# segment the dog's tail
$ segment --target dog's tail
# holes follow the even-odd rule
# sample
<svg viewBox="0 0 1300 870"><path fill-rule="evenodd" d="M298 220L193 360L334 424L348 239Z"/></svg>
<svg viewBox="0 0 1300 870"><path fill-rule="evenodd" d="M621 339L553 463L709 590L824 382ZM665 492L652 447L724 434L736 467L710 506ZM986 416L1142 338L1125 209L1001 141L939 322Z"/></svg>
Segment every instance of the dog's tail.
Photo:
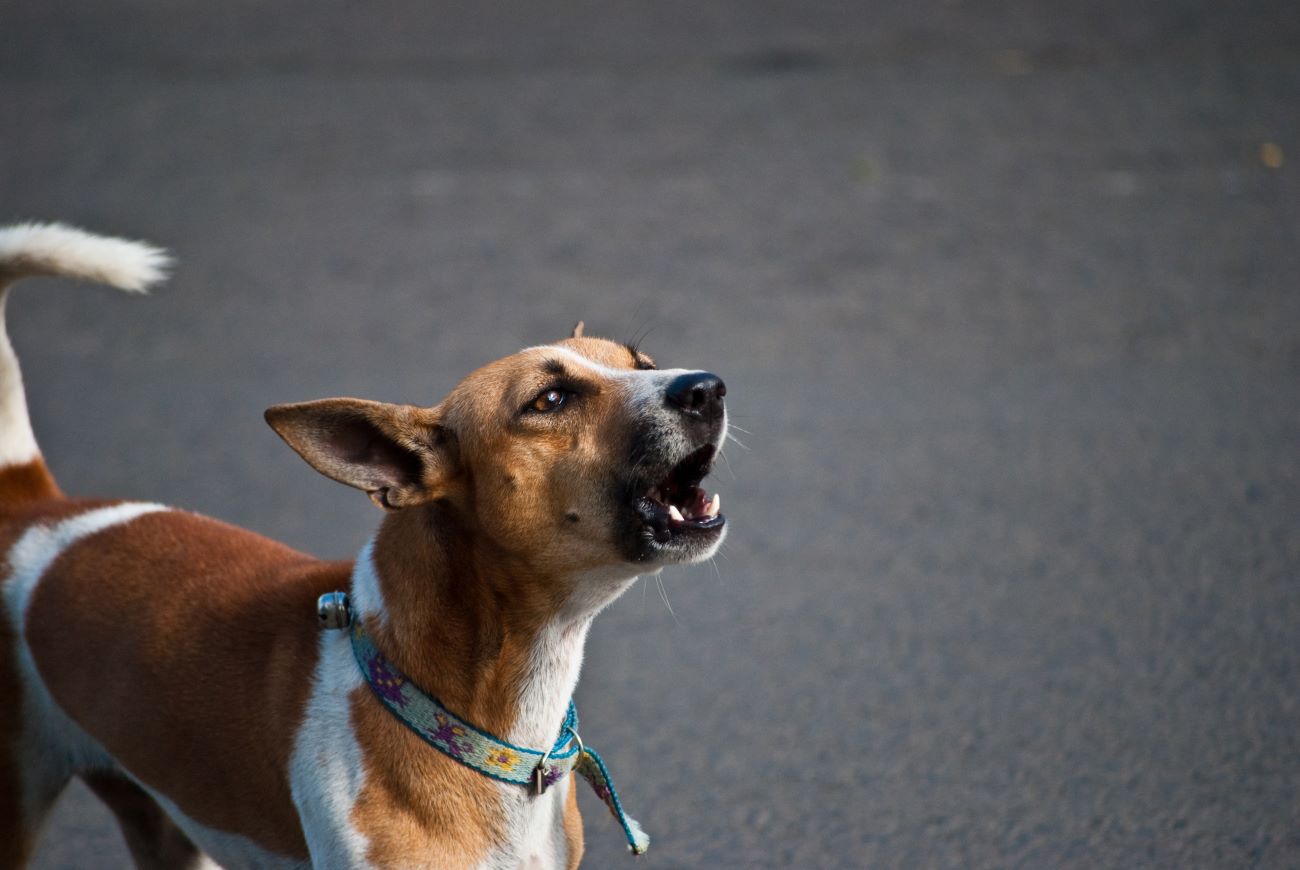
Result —
<svg viewBox="0 0 1300 870"><path fill-rule="evenodd" d="M143 243L94 235L66 225L29 223L0 228L0 506L29 500L59 496L60 492L43 461L31 427L18 361L5 329L4 310L10 286L23 278L37 276L57 277L104 283L129 292L143 292L163 278L170 260L164 251Z"/></svg>

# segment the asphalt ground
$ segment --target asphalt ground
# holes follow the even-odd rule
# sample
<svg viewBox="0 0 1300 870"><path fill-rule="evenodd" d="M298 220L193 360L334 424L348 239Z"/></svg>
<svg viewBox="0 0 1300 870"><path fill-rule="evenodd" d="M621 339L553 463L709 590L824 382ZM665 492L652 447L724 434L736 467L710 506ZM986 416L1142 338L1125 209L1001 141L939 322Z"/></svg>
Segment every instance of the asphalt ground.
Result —
<svg viewBox="0 0 1300 870"><path fill-rule="evenodd" d="M559 338L580 317L592 333L635 339L665 364L708 367L725 377L738 439L716 479L732 529L721 558L636 587L596 622L578 695L586 738L606 755L627 804L654 837L647 867L1300 867L1300 6L1287 2L849 4L828 2L358 3L335 0L9 3L0 4L0 214L58 220L161 242L180 259L173 281L147 300L55 284L23 288L9 309L39 440L68 492L158 499L251 527L323 556L350 556L378 521L365 499L311 473L260 421L269 404L342 394L433 404L469 369L519 347ZM40 869L126 867L126 854L106 812L78 787L61 804L34 865ZM584 795L589 867L632 867L615 825Z"/></svg>

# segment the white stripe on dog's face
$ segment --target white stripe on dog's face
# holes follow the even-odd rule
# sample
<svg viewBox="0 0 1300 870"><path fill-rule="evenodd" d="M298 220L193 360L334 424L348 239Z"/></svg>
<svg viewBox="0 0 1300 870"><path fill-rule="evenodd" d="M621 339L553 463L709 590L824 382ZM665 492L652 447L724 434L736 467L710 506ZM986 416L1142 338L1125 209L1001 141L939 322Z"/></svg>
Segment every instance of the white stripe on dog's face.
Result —
<svg viewBox="0 0 1300 870"><path fill-rule="evenodd" d="M662 392L668 382L678 375L689 373L693 370L680 368L668 369L630 369L616 368L602 364L568 347L554 344L536 346L526 349L522 353L540 352L548 355L559 354L567 361L593 373L604 379L629 385L632 395L637 399L643 401L662 399Z"/></svg>

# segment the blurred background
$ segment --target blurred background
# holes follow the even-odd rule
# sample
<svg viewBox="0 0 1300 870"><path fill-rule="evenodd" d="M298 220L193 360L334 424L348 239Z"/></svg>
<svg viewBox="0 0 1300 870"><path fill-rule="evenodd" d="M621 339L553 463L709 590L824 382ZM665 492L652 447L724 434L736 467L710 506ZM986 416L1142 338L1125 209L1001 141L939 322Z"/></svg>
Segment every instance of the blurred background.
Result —
<svg viewBox="0 0 1300 870"><path fill-rule="evenodd" d="M269 404L343 394L432 405L473 367L527 345L554 340L583 318L590 333L635 339L664 364L707 367L725 377L737 438L714 480L733 528L720 559L640 584L596 622L578 695L586 735L607 757L627 804L656 840L640 867L1297 867L1300 858L1300 8L1293 2L769 2L765 0L477 2L9 2L0 5L0 219L56 219L165 244L179 259L173 280L148 299L32 282L9 308L40 443L68 492L157 499L240 523L325 557L351 556L379 519L365 498L315 475L261 423ZM35 864L40 869L126 867L126 852L106 813L78 786L64 799ZM589 867L632 867L616 826L584 792Z"/></svg>

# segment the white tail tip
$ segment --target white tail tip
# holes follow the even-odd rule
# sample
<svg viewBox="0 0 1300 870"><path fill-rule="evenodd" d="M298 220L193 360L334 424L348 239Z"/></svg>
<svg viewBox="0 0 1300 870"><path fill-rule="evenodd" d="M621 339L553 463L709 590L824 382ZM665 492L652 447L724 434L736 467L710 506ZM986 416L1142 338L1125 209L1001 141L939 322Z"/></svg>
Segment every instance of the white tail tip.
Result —
<svg viewBox="0 0 1300 870"><path fill-rule="evenodd" d="M171 259L165 251L146 243L96 235L61 223L26 223L0 228L0 284L6 284L23 277L32 276L62 277L104 283L131 292L144 292L164 278Z"/></svg>

